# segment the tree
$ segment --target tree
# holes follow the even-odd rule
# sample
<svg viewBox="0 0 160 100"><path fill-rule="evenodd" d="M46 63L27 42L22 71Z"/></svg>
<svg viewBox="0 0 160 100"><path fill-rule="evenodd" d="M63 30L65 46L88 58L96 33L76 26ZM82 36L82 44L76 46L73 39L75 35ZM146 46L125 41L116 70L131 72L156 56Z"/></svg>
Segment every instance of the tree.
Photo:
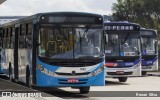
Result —
<svg viewBox="0 0 160 100"><path fill-rule="evenodd" d="M114 3L112 7L113 15L114 19L120 21L128 21L132 22L139 23L142 27L152 29L156 29L160 34L160 0L117 0L117 3ZM159 37L158 37L160 40L160 35L158 33ZM159 49L160 51L160 48ZM159 61L160 63L160 60Z"/></svg>
<svg viewBox="0 0 160 100"><path fill-rule="evenodd" d="M159 30L157 31L160 32L160 0L117 0L117 3L114 3L112 7L113 15L115 20L122 21L128 21L138 23L143 27L148 28Z"/></svg>

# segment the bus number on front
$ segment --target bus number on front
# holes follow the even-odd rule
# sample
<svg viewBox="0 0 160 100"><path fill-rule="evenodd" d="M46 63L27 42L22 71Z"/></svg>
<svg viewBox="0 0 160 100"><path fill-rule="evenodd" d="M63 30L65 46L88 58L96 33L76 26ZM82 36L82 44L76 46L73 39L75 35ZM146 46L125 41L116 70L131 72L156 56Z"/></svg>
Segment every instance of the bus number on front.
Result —
<svg viewBox="0 0 160 100"><path fill-rule="evenodd" d="M81 71L86 71L86 68L80 68Z"/></svg>

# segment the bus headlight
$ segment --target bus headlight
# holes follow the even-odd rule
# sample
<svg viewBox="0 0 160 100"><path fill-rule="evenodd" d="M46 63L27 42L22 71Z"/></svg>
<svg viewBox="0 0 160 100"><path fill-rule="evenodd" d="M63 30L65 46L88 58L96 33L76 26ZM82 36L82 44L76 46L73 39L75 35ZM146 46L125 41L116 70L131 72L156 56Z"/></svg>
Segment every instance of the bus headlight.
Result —
<svg viewBox="0 0 160 100"><path fill-rule="evenodd" d="M39 63L38 67L41 72L45 74L50 76L54 76L56 74L54 72L50 71L45 68L40 64Z"/></svg>
<svg viewBox="0 0 160 100"><path fill-rule="evenodd" d="M152 65L157 65L157 61L156 61L152 63L154 64Z"/></svg>
<svg viewBox="0 0 160 100"><path fill-rule="evenodd" d="M91 73L92 76L95 76L99 74L103 71L104 71L104 66L101 67L101 68Z"/></svg>
<svg viewBox="0 0 160 100"><path fill-rule="evenodd" d="M40 71L43 71L44 69L40 63L38 66L38 67Z"/></svg>

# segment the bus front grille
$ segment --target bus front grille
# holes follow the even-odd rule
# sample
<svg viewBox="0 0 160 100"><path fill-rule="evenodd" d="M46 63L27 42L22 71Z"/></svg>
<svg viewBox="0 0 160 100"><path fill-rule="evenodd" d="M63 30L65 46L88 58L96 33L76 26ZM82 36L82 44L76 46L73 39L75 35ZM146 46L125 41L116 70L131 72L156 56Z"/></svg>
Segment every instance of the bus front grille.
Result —
<svg viewBox="0 0 160 100"><path fill-rule="evenodd" d="M122 74L118 74L115 72L107 72L108 75L132 75L133 72L125 72Z"/></svg>

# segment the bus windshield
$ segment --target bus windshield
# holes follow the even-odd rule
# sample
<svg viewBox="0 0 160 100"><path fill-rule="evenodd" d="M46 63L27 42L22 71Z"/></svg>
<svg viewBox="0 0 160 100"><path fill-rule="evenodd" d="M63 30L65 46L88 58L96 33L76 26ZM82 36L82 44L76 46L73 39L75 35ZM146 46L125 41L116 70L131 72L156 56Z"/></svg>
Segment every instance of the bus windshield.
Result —
<svg viewBox="0 0 160 100"><path fill-rule="evenodd" d="M156 39L154 38L148 37L144 38L146 37L142 38L141 42L142 40L142 54L145 55L149 55L156 54L156 46L155 48L156 43Z"/></svg>
<svg viewBox="0 0 160 100"><path fill-rule="evenodd" d="M38 52L40 57L55 59L71 59L90 58L98 58L102 56L101 42L102 34L102 29L85 27L50 27L44 28L46 27L42 27L40 28L39 41L39 48Z"/></svg>
<svg viewBox="0 0 160 100"><path fill-rule="evenodd" d="M135 35L132 31L132 33L127 32L127 33L120 34L116 33L110 33L106 35L107 38L106 39L107 43L106 41L106 45L105 49L106 48L105 52L106 56L138 56L140 51L139 44L140 46L139 35L135 33Z"/></svg>

